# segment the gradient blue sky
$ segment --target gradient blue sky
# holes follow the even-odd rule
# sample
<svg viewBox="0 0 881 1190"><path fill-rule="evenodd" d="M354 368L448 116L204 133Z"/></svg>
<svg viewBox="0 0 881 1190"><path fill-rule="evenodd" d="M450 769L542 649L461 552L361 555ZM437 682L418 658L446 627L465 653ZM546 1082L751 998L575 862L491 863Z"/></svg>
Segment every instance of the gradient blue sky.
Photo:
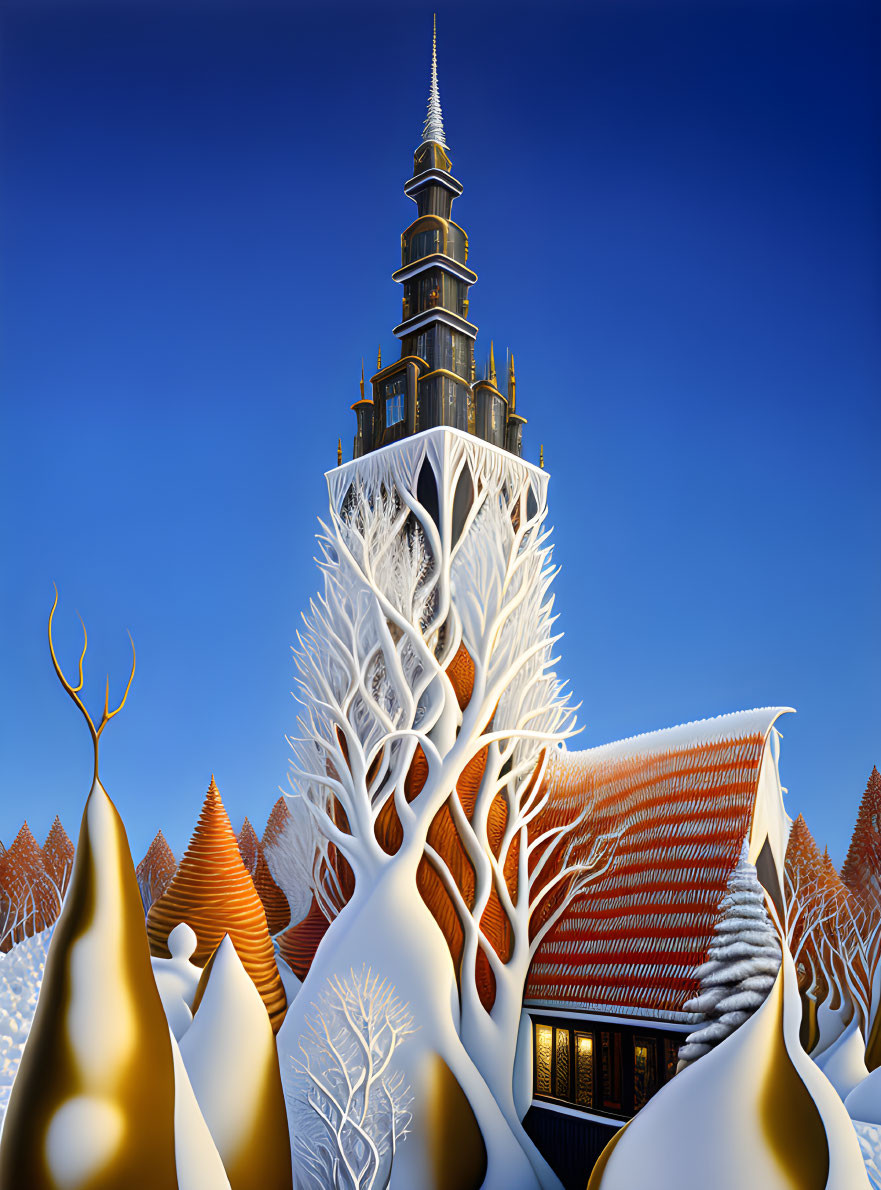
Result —
<svg viewBox="0 0 881 1190"><path fill-rule="evenodd" d="M7 844L26 815L41 840L57 811L74 836L91 777L88 732L52 674L44 630L56 581L61 593L56 633L63 662L76 666L80 610L91 633L86 692L97 710L107 668L115 696L128 676L128 628L138 645L138 670L127 707L102 740L102 779L124 816L136 861L159 826L181 852L213 771L236 827L246 812L261 830L288 767L285 734L296 727L289 645L316 579L312 540L339 434L349 457L360 360L396 353L398 236L416 210L403 194L425 111L433 4L93 4L5 0L0 48L3 392L0 836ZM840 863L869 769L881 760L881 481L879 475L881 190L877 3L599 1L439 5L440 90L455 173L466 187L453 212L470 234L479 353L515 351L528 457L544 442L558 549L563 665L583 703L584 746L753 705L790 704L781 761L789 802Z"/></svg>

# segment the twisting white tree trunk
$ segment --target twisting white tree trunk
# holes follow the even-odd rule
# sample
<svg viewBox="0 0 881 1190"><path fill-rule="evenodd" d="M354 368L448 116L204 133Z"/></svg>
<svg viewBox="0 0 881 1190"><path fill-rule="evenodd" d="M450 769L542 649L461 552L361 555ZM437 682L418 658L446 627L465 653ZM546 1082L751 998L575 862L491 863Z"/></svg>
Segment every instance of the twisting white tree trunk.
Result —
<svg viewBox="0 0 881 1190"><path fill-rule="evenodd" d="M405 440L330 473L330 519L319 538L323 590L312 602L296 650L301 733L293 745L292 782L318 827L320 840L313 869L338 872L340 856L354 875L354 895L329 930L282 1031L283 1053L296 1051L312 989L364 962L393 984L414 1013L422 1055L432 1051L452 1070L478 1121L488 1153L487 1186L554 1186L557 1180L506 1120L511 1079L498 1099L488 1085L494 1052L504 1067L512 1062L524 980L536 938L530 938L533 910L557 891L573 895L586 869L606 862L607 841L575 858L572 843L582 829L574 823L556 825L530 840L529 829L546 807L542 779L546 751L572 732L572 709L553 669L552 577L544 473L466 434L440 429ZM417 869L425 856L436 866L465 927L461 1027L450 950L416 887ZM444 856L428 844L429 828L447 806L474 872L474 894L465 897ZM414 1150L426 1142L432 1113L423 1060L406 1073L414 1092L413 1137L399 1152L399 1163L411 1151L398 1185L419 1176ZM480 925L491 893L500 898L511 929L512 948L502 963ZM477 950L483 949L496 977L496 1018L483 1009L473 985ZM458 787L467 768L484 756L485 762L475 803L466 812ZM499 852L489 845L487 827L493 803L504 805L504 838ZM471 686L465 691L447 670L465 654ZM395 820L394 845L389 845L388 819ZM513 894L505 863L516 868Z"/></svg>
<svg viewBox="0 0 881 1190"><path fill-rule="evenodd" d="M512 739L506 748L491 744L472 816L467 816L456 793L450 798L454 821L475 876L474 894L467 899L457 883L447 860L431 846L425 848L457 911L464 935L460 972L461 1037L515 1133L523 1134L514 1094L514 1070L525 983L534 954L567 907L611 866L622 830L596 836L590 835L590 806L571 819L548 823L550 791L544 784L548 753L536 747L529 749ZM498 896L509 942L502 950L483 924L492 894ZM490 838L489 815L493 800L501 795L506 809L504 833L497 852ZM472 975L482 953L492 974L493 996L487 1005Z"/></svg>

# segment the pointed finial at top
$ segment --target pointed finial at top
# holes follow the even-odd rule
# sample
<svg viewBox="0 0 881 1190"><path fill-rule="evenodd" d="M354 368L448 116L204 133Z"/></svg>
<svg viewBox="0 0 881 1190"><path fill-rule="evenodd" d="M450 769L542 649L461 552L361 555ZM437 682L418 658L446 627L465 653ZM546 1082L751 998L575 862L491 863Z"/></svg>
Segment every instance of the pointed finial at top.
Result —
<svg viewBox="0 0 881 1190"><path fill-rule="evenodd" d="M489 378L490 382L493 386L497 386L497 376L494 355L494 349L493 342L492 339L490 343L489 364Z"/></svg>
<svg viewBox="0 0 881 1190"><path fill-rule="evenodd" d="M360 382L360 396L363 401L365 393L364 380L364 362L362 357L361 375Z"/></svg>
<svg viewBox="0 0 881 1190"><path fill-rule="evenodd" d="M342 451L341 438L338 438L337 455L337 464L339 467L342 463Z"/></svg>
<svg viewBox="0 0 881 1190"><path fill-rule="evenodd" d="M540 459L539 464L541 469L544 469L544 451L543 444L541 444L540 449Z"/></svg>
<svg viewBox="0 0 881 1190"><path fill-rule="evenodd" d="M382 366L381 359L381 343L378 347L377 362L377 371L381 370Z"/></svg>
<svg viewBox="0 0 881 1190"><path fill-rule="evenodd" d="M511 412L515 412L516 400L516 382L513 352L509 357L508 376L508 398Z"/></svg>
<svg viewBox="0 0 881 1190"><path fill-rule="evenodd" d="M434 17L432 59L430 86L426 117L423 130L422 139L423 143L431 141L446 147L444 133L442 112L439 97L437 74L436 34L436 13Z"/></svg>

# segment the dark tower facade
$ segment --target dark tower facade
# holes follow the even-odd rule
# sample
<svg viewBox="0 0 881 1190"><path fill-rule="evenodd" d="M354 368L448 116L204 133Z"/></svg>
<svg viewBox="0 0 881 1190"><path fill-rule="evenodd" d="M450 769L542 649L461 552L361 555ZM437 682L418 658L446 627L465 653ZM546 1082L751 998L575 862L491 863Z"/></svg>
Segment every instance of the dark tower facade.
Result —
<svg viewBox="0 0 881 1190"><path fill-rule="evenodd" d="M438 90L435 31L428 107L421 142L415 153L413 174L403 189L416 205L416 218L401 235L402 266L392 275L403 287L402 320L393 333L402 341L400 358L370 377L372 395L366 397L363 374L360 399L352 406L357 418L354 458L420 431L443 426L458 428L520 456L524 419L516 413L513 359L509 364L507 393L498 388L492 344L486 377L475 382L474 347L478 329L469 319L469 291L479 278L468 266L468 235L452 217L452 203L464 189L451 173Z"/></svg>

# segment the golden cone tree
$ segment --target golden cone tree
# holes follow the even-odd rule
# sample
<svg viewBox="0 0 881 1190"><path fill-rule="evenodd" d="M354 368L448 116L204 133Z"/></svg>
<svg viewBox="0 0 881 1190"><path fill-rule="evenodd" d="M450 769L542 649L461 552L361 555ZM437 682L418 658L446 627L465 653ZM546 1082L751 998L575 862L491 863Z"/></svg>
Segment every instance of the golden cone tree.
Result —
<svg viewBox="0 0 881 1190"><path fill-rule="evenodd" d="M13 1086L0 1142L0 1187L12 1190L179 1190L175 1125L176 1085L171 1037L151 969L135 872L123 823L98 778L98 743L104 727L124 707L134 674L134 652L131 677L119 706L110 712L108 677L103 713L97 729L79 694L83 686L84 645L78 666L79 684L71 685L59 667L52 639L52 622L58 593L49 620L49 646L58 678L87 721L94 746L94 780L83 815L70 888L49 949L32 1027Z"/></svg>
<svg viewBox="0 0 881 1190"><path fill-rule="evenodd" d="M147 916L147 930L152 953L158 957L169 957L168 934L183 920L195 931L198 942L191 961L203 967L225 934L229 934L241 961L261 995L275 1031L279 1028L284 1016L286 1003L262 904L240 854L238 844L215 782L212 776L200 817L189 845L172 880L162 896L152 905Z"/></svg>

